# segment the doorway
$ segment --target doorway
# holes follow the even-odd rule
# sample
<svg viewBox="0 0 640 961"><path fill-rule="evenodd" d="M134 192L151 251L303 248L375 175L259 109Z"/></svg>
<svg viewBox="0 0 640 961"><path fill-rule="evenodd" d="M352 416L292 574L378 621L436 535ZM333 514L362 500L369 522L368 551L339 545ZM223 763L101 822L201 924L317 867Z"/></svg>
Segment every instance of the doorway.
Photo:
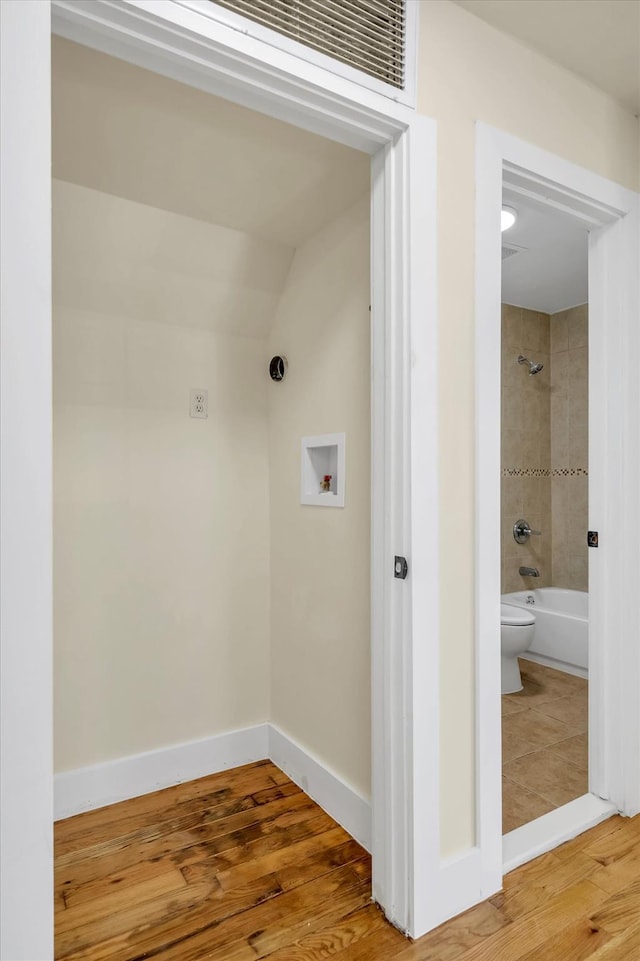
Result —
<svg viewBox="0 0 640 961"><path fill-rule="evenodd" d="M370 712L369 708L370 504L369 156L61 38L53 38L54 599L56 815L62 817L141 793L143 779L134 772L160 750L147 791L187 776L186 751L210 752L209 771L194 765L192 777L211 772L228 737L227 766L262 759L265 724L316 758L336 774L336 791L369 809ZM301 437L332 431L345 433L349 497L338 505L333 491L312 506L300 505ZM331 805L306 771L278 756L321 802ZM269 359L282 353L290 358L282 382L269 379ZM370 818L345 825L364 845L370 846ZM237 753L231 744L241 730L246 747ZM335 577L341 562L359 576ZM202 390L202 410L193 410L192 395Z"/></svg>
<svg viewBox="0 0 640 961"><path fill-rule="evenodd" d="M435 225L435 142L432 122L385 98L364 94L356 85L334 78L321 68L299 68L292 60L212 22L204 12L167 4L160 12L103 4L80 7L55 4L56 32L255 108L369 153L373 158L372 224L373 410L373 535L372 556L374 753L372 827L374 862L374 895L400 927L419 934L429 926L421 893L428 878L438 878L438 787L431 775L437 759L437 727L424 723L427 710L438 713L436 674L424 637L429 635L435 652L438 597L437 576L427 577L419 592L394 578L388 561L399 549L411 557L414 571L437 572L437 481L437 416L435 370ZM31 730L31 742L42 746L27 773L19 762L5 771L17 794L11 836L39 839L32 849L4 848L2 864L21 868L12 872L10 925L3 929L3 944L12 955L28 931L29 944L19 950L33 957L50 955L50 848L48 844L51 803L50 725L46 706L50 701L50 629L46 612L52 572L48 564L49 432L48 236L50 167L48 161L50 4L29 4L29 15L19 18L11 7L3 21L3 38L21 57L3 61L3 89L15 117L3 167L17 203L3 209L3 228L19 237L28 211L38 249L14 249L14 295L7 291L8 302L17 306L15 339L20 375L6 385L19 397L21 383L39 381L38 427L30 431L39 444L35 460L16 458L21 468L12 479L13 515L30 521L5 542L13 553L17 570L35 571L34 558L43 558L28 592L16 590L16 604L38 614L32 619L41 650L37 679L31 675L33 648L12 650L4 680L20 691L29 676L31 699L3 704L4 727L16 733L16 758L20 753L20 737ZM33 293L32 327L18 324L19 288L28 276ZM434 816L415 830L413 812L432 795ZM411 618L430 629L419 635L419 657L414 658ZM20 68L26 61L40 66L29 85L22 84ZM29 898L23 896L22 879L43 878L37 893L29 882ZM410 543L415 517L429 534ZM422 853L419 870L410 867L415 842ZM43 505L32 532L34 498ZM28 784L30 806L23 806L20 792ZM33 119L28 133L20 118ZM421 743L422 753L414 755L413 743Z"/></svg>
<svg viewBox="0 0 640 961"><path fill-rule="evenodd" d="M564 213L539 207L507 188L503 193L503 210L515 220L502 233L501 386L501 619L503 826L506 835L588 792L588 644L588 230Z"/></svg>
<svg viewBox="0 0 640 961"><path fill-rule="evenodd" d="M614 525L622 510L636 511L630 492L619 488L624 459L617 417L636 395L632 380L620 375L636 347L632 305L637 305L637 281L630 267L637 252L637 200L633 194L564 161L484 125L478 125L477 269L478 539L484 556L478 567L478 683L483 686L478 698L479 761L478 810L484 864L498 875L566 840L618 810L626 814L637 813L640 795L627 792L620 762L622 753L637 785L638 759L627 731L631 721L631 699L620 701L619 689L612 676L623 662L631 684L637 686L639 678L630 631L620 633L619 606L625 608L618 553L626 551ZM489 754L501 742L498 632L500 583L499 499L497 495L500 473L500 385L488 381L500 367L501 239L499 217L504 191L524 205L560 214L589 232L588 323L589 353L589 529L599 531L599 546L589 554L589 792L506 835L503 848L501 824L488 805L500 803L501 768ZM636 455L638 442L631 431L624 440ZM529 378L525 365L514 359L515 369Z"/></svg>

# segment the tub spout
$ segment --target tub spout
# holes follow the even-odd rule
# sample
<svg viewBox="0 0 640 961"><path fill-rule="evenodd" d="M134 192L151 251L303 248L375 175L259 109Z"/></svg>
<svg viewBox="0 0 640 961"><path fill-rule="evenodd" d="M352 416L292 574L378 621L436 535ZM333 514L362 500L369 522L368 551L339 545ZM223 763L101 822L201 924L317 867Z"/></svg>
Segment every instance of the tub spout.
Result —
<svg viewBox="0 0 640 961"><path fill-rule="evenodd" d="M539 577L541 572L536 568L521 566L519 569L519 573L521 576L532 577Z"/></svg>

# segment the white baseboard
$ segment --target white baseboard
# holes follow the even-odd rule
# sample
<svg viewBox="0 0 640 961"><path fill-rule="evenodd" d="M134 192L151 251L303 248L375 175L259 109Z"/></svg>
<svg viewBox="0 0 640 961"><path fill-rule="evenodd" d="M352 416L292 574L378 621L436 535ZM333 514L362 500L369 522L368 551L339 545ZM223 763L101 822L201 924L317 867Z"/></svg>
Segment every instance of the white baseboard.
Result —
<svg viewBox="0 0 640 961"><path fill-rule="evenodd" d="M269 725L265 723L256 726L119 759L109 762L57 774L54 779L54 819L59 820L80 813L234 767L268 758Z"/></svg>
<svg viewBox="0 0 640 961"><path fill-rule="evenodd" d="M585 679L589 678L588 668L584 668L574 665L552 658L537 654L527 650L524 655L524 659L540 664L565 673Z"/></svg>
<svg viewBox="0 0 640 961"><path fill-rule="evenodd" d="M260 725L59 774L54 777L54 819L58 820L200 777L268 758L279 767L369 852L371 848L371 805L340 778L275 726L265 723Z"/></svg>
<svg viewBox="0 0 640 961"><path fill-rule="evenodd" d="M282 770L369 852L371 851L371 805L349 785L274 725L269 724L269 758Z"/></svg>

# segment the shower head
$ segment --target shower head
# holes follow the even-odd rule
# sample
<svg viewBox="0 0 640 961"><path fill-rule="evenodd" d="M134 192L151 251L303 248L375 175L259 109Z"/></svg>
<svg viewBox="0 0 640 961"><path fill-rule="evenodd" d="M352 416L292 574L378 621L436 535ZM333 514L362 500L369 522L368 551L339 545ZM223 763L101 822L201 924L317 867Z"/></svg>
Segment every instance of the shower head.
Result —
<svg viewBox="0 0 640 961"><path fill-rule="evenodd" d="M543 364L534 362L519 354L518 359L518 364L529 364L529 374L532 375L536 374L542 370L544 365Z"/></svg>

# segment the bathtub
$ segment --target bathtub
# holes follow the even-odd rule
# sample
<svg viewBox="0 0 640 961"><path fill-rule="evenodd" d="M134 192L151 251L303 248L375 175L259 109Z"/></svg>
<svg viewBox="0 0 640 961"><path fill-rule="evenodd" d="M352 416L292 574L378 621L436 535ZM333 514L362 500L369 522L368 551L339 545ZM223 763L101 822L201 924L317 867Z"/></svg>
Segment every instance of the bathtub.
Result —
<svg viewBox="0 0 640 961"><path fill-rule="evenodd" d="M504 594L500 597L503 602L533 612L536 620L533 642L524 657L531 655L531 659L555 668L584 677L588 677L588 592L549 587Z"/></svg>

